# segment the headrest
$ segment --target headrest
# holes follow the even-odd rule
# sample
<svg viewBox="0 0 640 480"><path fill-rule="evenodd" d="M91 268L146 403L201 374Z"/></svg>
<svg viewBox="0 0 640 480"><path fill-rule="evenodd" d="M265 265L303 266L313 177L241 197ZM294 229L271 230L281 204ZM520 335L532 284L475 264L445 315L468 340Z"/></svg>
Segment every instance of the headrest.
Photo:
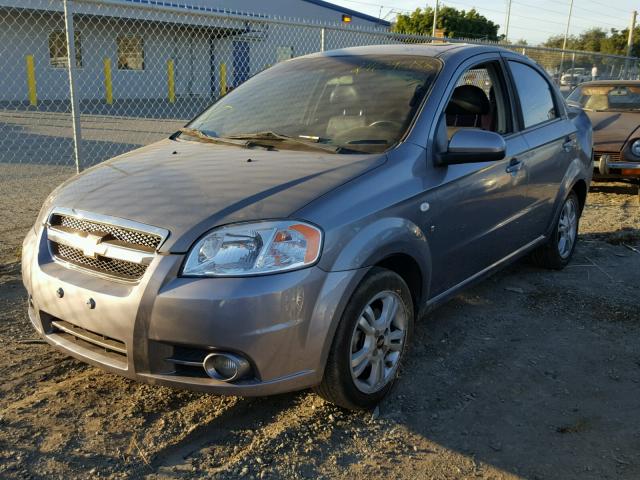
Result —
<svg viewBox="0 0 640 480"><path fill-rule="evenodd" d="M484 91L479 87L472 85L461 85L456 87L446 109L446 114L459 115L487 115L490 111L490 104Z"/></svg>
<svg viewBox="0 0 640 480"><path fill-rule="evenodd" d="M330 99L329 100L331 104L344 105L346 106L351 105L358 101L359 97L357 91L354 86L350 85L337 85L333 90L330 95Z"/></svg>

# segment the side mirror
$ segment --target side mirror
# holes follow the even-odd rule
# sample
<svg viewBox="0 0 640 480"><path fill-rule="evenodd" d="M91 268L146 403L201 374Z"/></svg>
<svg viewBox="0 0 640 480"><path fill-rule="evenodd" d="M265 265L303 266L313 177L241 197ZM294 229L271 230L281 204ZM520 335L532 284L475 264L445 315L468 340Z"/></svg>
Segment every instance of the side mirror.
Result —
<svg viewBox="0 0 640 480"><path fill-rule="evenodd" d="M447 151L436 155L436 164L440 166L446 165L494 161L503 159L506 154L506 145L502 136L494 132L470 128L468 129L461 129L454 133L448 144Z"/></svg>

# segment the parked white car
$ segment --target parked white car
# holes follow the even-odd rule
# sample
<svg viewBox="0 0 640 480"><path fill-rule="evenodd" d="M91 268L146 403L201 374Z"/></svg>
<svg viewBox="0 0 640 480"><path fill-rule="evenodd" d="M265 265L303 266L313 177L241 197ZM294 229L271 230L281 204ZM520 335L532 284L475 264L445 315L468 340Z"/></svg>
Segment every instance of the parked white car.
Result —
<svg viewBox="0 0 640 480"><path fill-rule="evenodd" d="M570 68L562 75L560 79L560 83L562 86L575 85L591 80L591 77L585 68Z"/></svg>

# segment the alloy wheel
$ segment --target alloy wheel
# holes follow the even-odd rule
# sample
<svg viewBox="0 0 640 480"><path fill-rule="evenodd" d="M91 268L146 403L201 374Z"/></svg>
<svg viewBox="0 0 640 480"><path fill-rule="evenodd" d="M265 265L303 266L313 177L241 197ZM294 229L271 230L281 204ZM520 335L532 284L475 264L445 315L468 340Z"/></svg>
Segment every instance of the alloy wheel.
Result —
<svg viewBox="0 0 640 480"><path fill-rule="evenodd" d="M350 354L350 365L351 375L355 385L361 392L369 394L377 392L386 386L394 377L398 367L405 343L407 332L407 313L401 297L393 291L385 291L377 294L369 301L361 313L352 334Z"/></svg>
<svg viewBox="0 0 640 480"><path fill-rule="evenodd" d="M558 230L558 252L561 258L565 259L569 257L572 251L577 236L578 216L578 209L574 198L569 197L564 205L559 219Z"/></svg>

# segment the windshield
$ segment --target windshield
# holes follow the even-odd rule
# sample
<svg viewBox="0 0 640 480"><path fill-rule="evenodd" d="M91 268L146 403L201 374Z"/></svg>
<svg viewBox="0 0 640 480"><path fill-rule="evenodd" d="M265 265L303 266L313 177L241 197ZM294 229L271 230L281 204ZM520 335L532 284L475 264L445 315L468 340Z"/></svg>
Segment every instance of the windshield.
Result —
<svg viewBox="0 0 640 480"><path fill-rule="evenodd" d="M301 143L315 144L334 147L336 153L362 152L367 153L383 152L398 142L403 136L440 68L440 61L429 57L392 55L359 55L351 56L301 58L284 62L257 75L222 98L187 126L212 137L258 139L262 142L272 142L275 148L300 148Z"/></svg>
<svg viewBox="0 0 640 480"><path fill-rule="evenodd" d="M569 96L566 101L578 104L584 109L598 111L621 111L636 110L640 109L640 85L587 85L576 88Z"/></svg>

